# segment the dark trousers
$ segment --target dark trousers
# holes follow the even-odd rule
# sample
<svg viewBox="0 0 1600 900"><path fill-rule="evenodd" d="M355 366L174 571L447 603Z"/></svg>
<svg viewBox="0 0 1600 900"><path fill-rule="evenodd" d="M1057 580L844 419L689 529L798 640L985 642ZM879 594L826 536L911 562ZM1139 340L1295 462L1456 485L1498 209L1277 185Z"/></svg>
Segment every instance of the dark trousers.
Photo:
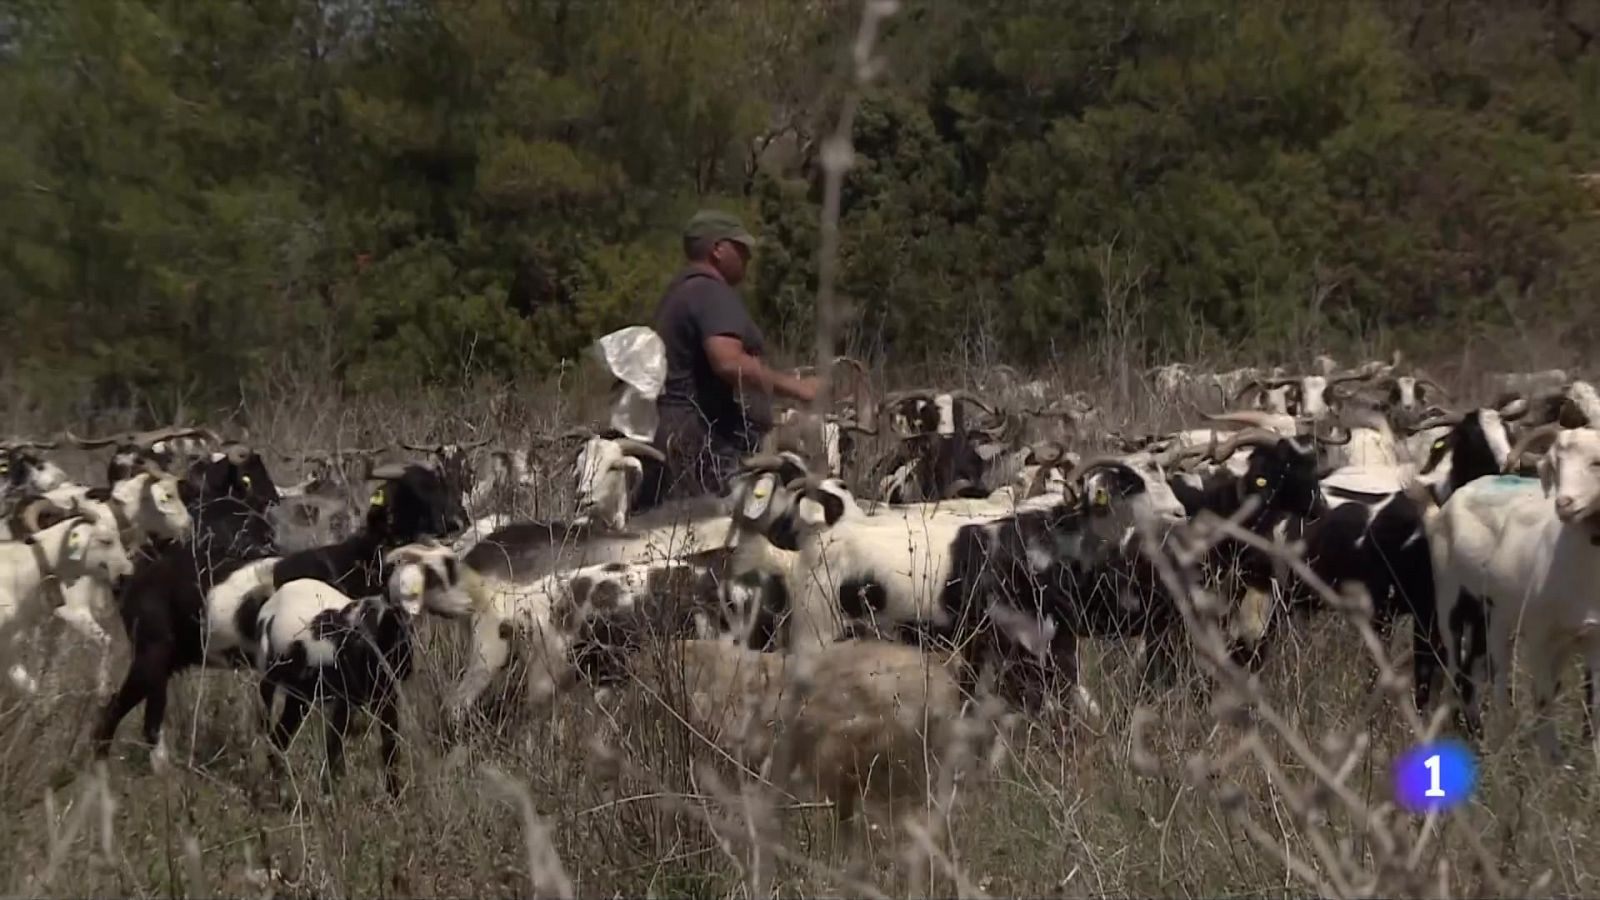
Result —
<svg viewBox="0 0 1600 900"><path fill-rule="evenodd" d="M678 498L709 494L722 495L744 458L752 453L759 441L759 435L731 435L713 428L697 410L662 406L655 444L667 457L665 481L656 494L660 498Z"/></svg>

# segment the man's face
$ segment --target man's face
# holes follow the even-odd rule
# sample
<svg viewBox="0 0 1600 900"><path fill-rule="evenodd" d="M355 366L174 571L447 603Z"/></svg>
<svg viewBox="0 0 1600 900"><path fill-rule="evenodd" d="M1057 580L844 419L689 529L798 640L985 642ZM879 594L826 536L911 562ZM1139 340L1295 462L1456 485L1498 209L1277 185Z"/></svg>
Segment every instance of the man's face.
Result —
<svg viewBox="0 0 1600 900"><path fill-rule="evenodd" d="M750 250L741 243L729 240L721 240L713 246L711 258L712 262L729 285L737 285L743 280L750 257Z"/></svg>

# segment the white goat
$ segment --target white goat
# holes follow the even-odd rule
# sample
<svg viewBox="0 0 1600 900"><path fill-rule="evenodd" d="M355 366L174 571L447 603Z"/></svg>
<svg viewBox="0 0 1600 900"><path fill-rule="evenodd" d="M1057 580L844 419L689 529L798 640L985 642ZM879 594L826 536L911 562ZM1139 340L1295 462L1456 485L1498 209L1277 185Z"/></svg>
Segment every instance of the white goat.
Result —
<svg viewBox="0 0 1600 900"><path fill-rule="evenodd" d="M66 585L85 578L108 585L133 571L113 520L86 510L38 531L21 541L0 542L0 665L5 667L13 684L28 694L37 691L38 684L20 663L19 637L46 621L54 610L47 584L53 580Z"/></svg>
<svg viewBox="0 0 1600 900"><path fill-rule="evenodd" d="M659 464L665 464L665 456L652 445L625 437L612 438L596 435L588 438L577 454L574 469L576 480L576 515L597 522L615 531L620 531L626 527L632 495L643 479L645 471L643 459L650 459Z"/></svg>
<svg viewBox="0 0 1600 900"><path fill-rule="evenodd" d="M1453 683L1463 666L1451 616L1463 591L1490 603L1488 651L1497 704L1503 709L1509 698L1513 638L1519 636L1531 644L1523 655L1532 669L1536 705L1542 713L1553 699L1562 662L1576 649L1591 671L1600 666L1600 488L1600 430L1543 428L1524 436L1511 457L1513 465L1523 449L1554 439L1538 463L1538 480L1505 476L1477 479L1456 490L1441 508L1428 510L1426 521L1435 579L1437 611ZM1551 760L1559 754L1554 723L1543 717L1536 727L1536 742ZM1469 725L1481 728L1477 691L1465 700Z"/></svg>
<svg viewBox="0 0 1600 900"><path fill-rule="evenodd" d="M137 557L151 540L181 541L187 538L192 528L191 516L180 498L178 478L170 474L142 471L115 483L108 493L72 483L61 485L43 495L43 501L61 508L90 509L104 520L115 522L119 528L122 545L131 558ZM55 615L97 648L96 691L103 695L110 689L112 636L102 623L115 619L111 593L113 584L80 578L76 583L61 586L61 604ZM47 647L53 648L54 634L47 638Z"/></svg>

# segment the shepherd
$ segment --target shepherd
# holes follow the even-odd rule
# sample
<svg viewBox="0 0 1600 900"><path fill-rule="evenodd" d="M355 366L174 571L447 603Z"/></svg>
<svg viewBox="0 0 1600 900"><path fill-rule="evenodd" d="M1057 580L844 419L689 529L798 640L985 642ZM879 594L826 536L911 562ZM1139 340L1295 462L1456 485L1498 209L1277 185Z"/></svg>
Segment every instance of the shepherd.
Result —
<svg viewBox="0 0 1600 900"><path fill-rule="evenodd" d="M814 401L818 380L775 371L763 363L765 339L735 288L742 282L757 242L736 216L720 211L702 210L689 219L682 238L687 265L672 279L658 305L653 327L665 345L667 376L658 404L660 421L655 440L668 459L667 497L722 493L742 458L754 452L761 439L773 426L772 400L776 394L805 404Z"/></svg>

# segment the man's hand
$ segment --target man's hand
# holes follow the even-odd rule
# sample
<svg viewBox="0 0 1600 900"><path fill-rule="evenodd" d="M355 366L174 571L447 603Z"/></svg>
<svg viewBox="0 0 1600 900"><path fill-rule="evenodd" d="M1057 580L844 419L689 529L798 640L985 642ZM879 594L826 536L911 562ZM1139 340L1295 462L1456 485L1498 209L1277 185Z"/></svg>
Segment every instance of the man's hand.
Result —
<svg viewBox="0 0 1600 900"><path fill-rule="evenodd" d="M788 396L802 403L811 403L815 401L820 384L819 379L813 376L798 377L790 376L793 383L790 390L786 392Z"/></svg>

